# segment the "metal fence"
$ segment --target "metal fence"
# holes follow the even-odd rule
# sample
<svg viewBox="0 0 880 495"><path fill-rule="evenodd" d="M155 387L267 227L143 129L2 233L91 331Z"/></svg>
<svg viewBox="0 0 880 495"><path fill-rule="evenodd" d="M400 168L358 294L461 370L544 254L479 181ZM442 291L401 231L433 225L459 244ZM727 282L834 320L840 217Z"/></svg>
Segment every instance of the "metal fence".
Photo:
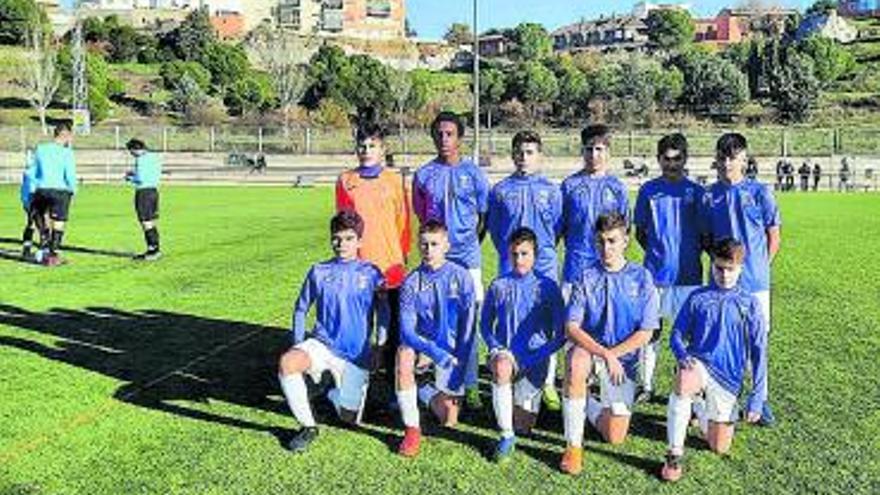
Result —
<svg viewBox="0 0 880 495"><path fill-rule="evenodd" d="M90 135L76 137L77 149L122 150L128 138L139 137L155 150L181 152L260 152L278 154L341 154L353 152L352 130L303 127L286 130L282 127L232 126L199 127L187 126L111 126L96 126ZM764 127L739 129L749 140L751 152L758 157L801 156L820 157L846 154L856 156L880 156L880 129L859 128ZM666 134L678 129L643 131L620 131L614 137L614 154L618 156L653 156L656 152L656 142ZM394 153L417 154L432 154L434 148L426 128L410 128L389 137L389 147ZM545 153L552 156L575 156L580 153L579 129L553 129L541 132ZM38 127L24 126L20 127L0 127L0 151L22 151L47 138ZM681 130L688 137L692 156L713 156L715 141L726 129ZM481 136L482 154L509 154L513 131L507 129L483 130ZM465 152L470 153L470 139L465 139Z"/></svg>

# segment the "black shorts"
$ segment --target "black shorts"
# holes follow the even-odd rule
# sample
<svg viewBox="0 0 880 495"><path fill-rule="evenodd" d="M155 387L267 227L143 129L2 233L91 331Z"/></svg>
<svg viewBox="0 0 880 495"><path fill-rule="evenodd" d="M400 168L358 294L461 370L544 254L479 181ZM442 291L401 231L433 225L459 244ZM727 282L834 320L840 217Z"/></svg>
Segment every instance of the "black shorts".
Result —
<svg viewBox="0 0 880 495"><path fill-rule="evenodd" d="M159 194L157 189L153 188L145 188L136 190L135 199L135 207L137 214L138 220L142 222L151 221L155 220L159 218Z"/></svg>
<svg viewBox="0 0 880 495"><path fill-rule="evenodd" d="M48 213L51 219L57 221L66 221L68 217L69 208L72 195L70 191L55 189L39 189L34 194L31 207L37 214L42 215Z"/></svg>

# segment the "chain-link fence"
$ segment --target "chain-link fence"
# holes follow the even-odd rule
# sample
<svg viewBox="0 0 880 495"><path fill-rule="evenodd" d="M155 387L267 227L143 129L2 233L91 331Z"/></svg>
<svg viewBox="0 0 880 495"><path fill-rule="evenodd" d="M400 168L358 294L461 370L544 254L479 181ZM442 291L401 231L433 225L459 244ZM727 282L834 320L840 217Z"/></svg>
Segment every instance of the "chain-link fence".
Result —
<svg viewBox="0 0 880 495"><path fill-rule="evenodd" d="M234 126L199 127L177 126L98 126L87 136L77 136L75 145L77 149L123 150L126 141L134 136L143 139L154 151L195 152L291 154L343 154L353 152L352 130L309 127L299 127L286 130L282 127ZM751 152L757 156L787 156L880 155L880 129L858 128L763 127L737 130L748 138ZM678 130L619 131L614 138L614 154L618 156L655 156L657 141L664 135ZM427 129L410 127L389 137L389 149L395 153L416 154L432 154L434 149ZM554 129L541 132L545 153L552 156L575 156L580 153L579 129ZM38 127L25 126L21 127L0 127L0 151L22 151L47 138ZM682 130L688 136L692 156L713 156L716 139L726 130L722 129ZM508 155L514 131L507 129L481 129L481 148L484 153ZM465 140L465 152L470 153L471 139L468 135Z"/></svg>

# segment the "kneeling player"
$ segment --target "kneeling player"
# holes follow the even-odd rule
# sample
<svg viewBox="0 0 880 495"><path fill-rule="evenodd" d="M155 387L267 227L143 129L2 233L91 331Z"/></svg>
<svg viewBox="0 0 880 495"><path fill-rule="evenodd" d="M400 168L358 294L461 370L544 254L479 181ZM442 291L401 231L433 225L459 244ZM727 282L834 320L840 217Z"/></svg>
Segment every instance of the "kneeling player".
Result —
<svg viewBox="0 0 880 495"><path fill-rule="evenodd" d="M613 444L622 443L627 435L635 391L635 382L638 364L638 350L649 341L653 332L659 325L659 298L650 273L643 266L625 260L624 254L629 241L626 217L616 212L599 216L595 226L596 247L600 262L585 270L575 284L567 310L566 333L572 345L568 353L563 414L567 447L560 466L567 474L578 474L582 468L582 444L585 415L606 441ZM587 396L587 376L592 376L599 384L601 397Z"/></svg>
<svg viewBox="0 0 880 495"><path fill-rule="evenodd" d="M543 386L547 375L550 358L564 343L562 295L557 284L552 280L534 271L537 242L536 234L528 228L519 228L512 233L508 242L512 270L493 281L486 295L481 316L481 332L489 351L489 361L493 376L493 405L501 436L494 452L494 459L499 462L509 459L515 447L515 432L529 433L539 412Z"/></svg>
<svg viewBox="0 0 880 495"><path fill-rule="evenodd" d="M767 392L767 331L760 301L738 285L745 255L744 247L740 242L726 238L713 246L712 282L709 286L698 290L690 296L676 319L671 337L671 349L679 364L674 390L669 397L667 417L668 453L661 475L666 481L677 481L683 474L681 463L687 429L692 413L696 415L702 432L712 451L721 454L728 452L732 441L737 413L737 398L742 386L747 363L751 361L754 386L747 404L747 418L750 423L759 422Z"/></svg>
<svg viewBox="0 0 880 495"><path fill-rule="evenodd" d="M370 359L371 320L374 312L384 315L382 306L384 299L376 293L382 281L382 274L374 265L356 259L363 228L363 221L354 211L346 210L334 216L330 224L332 249L335 255L333 259L313 265L308 273L296 302L291 335L294 346L281 356L279 364L279 380L288 405L302 427L289 444L290 451L302 452L317 438L318 431L310 406L303 374L307 373L318 382L325 370L331 372L337 388L330 391L329 397L343 421L353 423L359 420L368 383L368 370ZM316 323L309 338L305 339L306 316L313 302L316 307Z"/></svg>
<svg viewBox="0 0 880 495"><path fill-rule="evenodd" d="M474 330L475 295L473 281L467 269L446 260L449 244L447 228L435 220L429 220L420 227L419 246L422 258L422 264L406 278L401 294L401 343L397 356L397 395L405 430L404 438L399 447L399 454L411 458L418 454L421 439L420 420L418 405L419 400L429 407L443 426L452 427L457 424L468 358L475 343ZM431 362L434 366L434 381L417 389L415 375L417 364L420 368Z"/></svg>

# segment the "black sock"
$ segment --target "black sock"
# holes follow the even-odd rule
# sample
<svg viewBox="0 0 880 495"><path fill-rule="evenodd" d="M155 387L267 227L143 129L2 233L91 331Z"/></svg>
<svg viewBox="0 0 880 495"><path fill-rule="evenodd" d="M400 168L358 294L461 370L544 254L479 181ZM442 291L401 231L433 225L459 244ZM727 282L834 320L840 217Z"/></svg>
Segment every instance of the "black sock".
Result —
<svg viewBox="0 0 880 495"><path fill-rule="evenodd" d="M51 253L55 254L61 246L63 237L65 231L53 230L51 234L50 251Z"/></svg>
<svg viewBox="0 0 880 495"><path fill-rule="evenodd" d="M145 241L147 245L147 250L151 252L156 252L160 250L160 241L158 229L155 227L144 231L144 235Z"/></svg>
<svg viewBox="0 0 880 495"><path fill-rule="evenodd" d="M29 226L24 229L22 239L23 243L26 247L30 248L32 245L34 230L32 227Z"/></svg>

